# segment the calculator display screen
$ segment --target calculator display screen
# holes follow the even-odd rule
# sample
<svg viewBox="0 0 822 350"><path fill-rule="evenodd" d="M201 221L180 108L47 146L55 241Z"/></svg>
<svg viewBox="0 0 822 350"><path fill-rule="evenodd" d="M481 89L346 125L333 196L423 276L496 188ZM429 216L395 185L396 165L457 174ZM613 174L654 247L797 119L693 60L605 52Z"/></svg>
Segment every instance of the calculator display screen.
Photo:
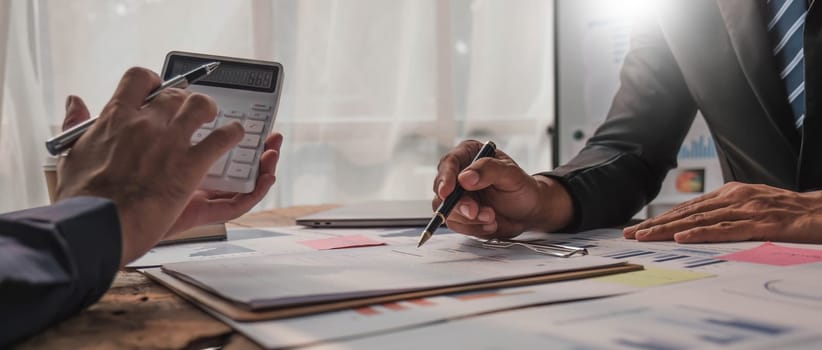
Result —
<svg viewBox="0 0 822 350"><path fill-rule="evenodd" d="M163 79L167 80L173 77L187 72L209 62L220 61L220 66L208 76L195 83L195 85L204 85L263 92L273 92L277 81L278 67L248 63L225 61L214 59L180 56L171 56L169 60Z"/></svg>

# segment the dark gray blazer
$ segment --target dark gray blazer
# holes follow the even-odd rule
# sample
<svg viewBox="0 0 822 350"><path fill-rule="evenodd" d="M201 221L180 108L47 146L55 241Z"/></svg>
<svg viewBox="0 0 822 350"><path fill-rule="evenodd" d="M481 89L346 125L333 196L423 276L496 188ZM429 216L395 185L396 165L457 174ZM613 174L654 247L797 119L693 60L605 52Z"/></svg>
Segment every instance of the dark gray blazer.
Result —
<svg viewBox="0 0 822 350"><path fill-rule="evenodd" d="M0 215L0 318L3 322L0 332L0 348L5 349L12 344L78 312L99 299L108 288L119 266L121 255L121 234L116 206L109 200L91 197L78 197L65 200L50 206L31 209Z"/></svg>
<svg viewBox="0 0 822 350"><path fill-rule="evenodd" d="M805 32L806 117L802 131L795 129L785 87L778 75L776 62L771 52L771 41L766 30L764 2L752 0L654 0L658 5L654 19L638 25L632 34L631 47L621 71L621 85L614 99L606 120L580 153L568 163L544 174L560 180L570 192L575 206L575 219L570 231L622 224L657 195L666 172L675 167L678 150L698 110L703 114L715 140L724 180L764 184L797 191L809 191L822 188L822 141L819 137L822 126L822 106L816 98L822 91L822 16L818 5L810 5Z"/></svg>

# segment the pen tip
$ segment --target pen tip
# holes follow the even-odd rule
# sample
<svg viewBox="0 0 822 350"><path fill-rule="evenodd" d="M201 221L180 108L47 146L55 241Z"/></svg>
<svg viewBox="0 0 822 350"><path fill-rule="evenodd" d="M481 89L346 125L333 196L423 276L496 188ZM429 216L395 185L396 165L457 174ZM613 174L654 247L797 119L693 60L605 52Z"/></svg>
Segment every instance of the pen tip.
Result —
<svg viewBox="0 0 822 350"><path fill-rule="evenodd" d="M213 70L217 69L220 64L220 62L219 61L216 61L206 64L206 67L209 72L213 71Z"/></svg>
<svg viewBox="0 0 822 350"><path fill-rule="evenodd" d="M420 247L431 238L432 234L430 231L423 231L420 237L420 239L418 243L418 248Z"/></svg>

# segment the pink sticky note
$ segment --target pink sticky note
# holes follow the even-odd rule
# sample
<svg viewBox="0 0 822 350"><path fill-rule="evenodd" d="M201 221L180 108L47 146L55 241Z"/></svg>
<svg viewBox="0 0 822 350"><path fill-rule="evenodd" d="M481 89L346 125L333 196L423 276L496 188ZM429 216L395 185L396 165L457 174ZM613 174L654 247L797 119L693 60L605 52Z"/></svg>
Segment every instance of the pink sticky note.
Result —
<svg viewBox="0 0 822 350"><path fill-rule="evenodd" d="M771 265L785 266L809 263L822 261L822 250L794 248L776 245L770 242L766 242L758 247L738 252L715 257L717 259L748 262Z"/></svg>
<svg viewBox="0 0 822 350"><path fill-rule="evenodd" d="M319 250L323 250L360 247L375 246L386 245L382 242L376 241L361 235L353 235L351 236L345 236L328 238L303 241L298 242L312 248Z"/></svg>

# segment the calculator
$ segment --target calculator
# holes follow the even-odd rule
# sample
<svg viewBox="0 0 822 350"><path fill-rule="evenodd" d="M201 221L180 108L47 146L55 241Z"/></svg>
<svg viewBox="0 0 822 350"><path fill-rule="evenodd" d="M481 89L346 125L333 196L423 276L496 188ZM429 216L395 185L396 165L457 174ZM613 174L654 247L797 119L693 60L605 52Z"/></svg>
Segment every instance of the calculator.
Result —
<svg viewBox="0 0 822 350"><path fill-rule="evenodd" d="M211 122L203 124L192 136L191 141L193 145L207 137L214 129L232 122L238 122L243 126L245 133L239 144L219 158L209 169L200 187L204 189L243 193L253 192L258 174L260 157L263 151L265 138L270 132L276 116L282 87L283 73L282 64L275 62L176 51L167 54L162 71L163 81L167 80L209 62L220 62L219 67L208 76L190 85L186 90L205 94L213 98L218 106L217 117Z"/></svg>

